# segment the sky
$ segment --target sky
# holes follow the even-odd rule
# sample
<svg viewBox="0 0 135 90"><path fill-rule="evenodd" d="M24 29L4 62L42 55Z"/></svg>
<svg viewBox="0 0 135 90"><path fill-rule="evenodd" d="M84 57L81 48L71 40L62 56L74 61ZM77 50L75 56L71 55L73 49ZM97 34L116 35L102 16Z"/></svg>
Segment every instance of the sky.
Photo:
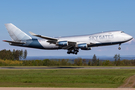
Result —
<svg viewBox="0 0 135 90"><path fill-rule="evenodd" d="M22 30L23 31L32 37L37 38L35 37L30 35L29 31L46 36L52 37L65 36L80 35L91 34L104 31L121 30L128 34L133 36L134 38L135 36L135 0L0 0L0 50L6 49L9 50L17 49L21 50L21 49L25 50L25 48L28 52L28 56L76 56L71 54L69 55L67 54L67 50L46 50L27 48L14 46L10 46L9 44L2 41L3 40L11 40L11 39L4 25L6 23L12 23ZM77 56L84 56L93 55L95 54L99 56L114 56L115 54L126 55L135 55L135 40L131 40L133 41L121 45L122 50L118 51L118 45L111 46L97 47L93 47L91 51L86 51L80 50L80 51Z"/></svg>

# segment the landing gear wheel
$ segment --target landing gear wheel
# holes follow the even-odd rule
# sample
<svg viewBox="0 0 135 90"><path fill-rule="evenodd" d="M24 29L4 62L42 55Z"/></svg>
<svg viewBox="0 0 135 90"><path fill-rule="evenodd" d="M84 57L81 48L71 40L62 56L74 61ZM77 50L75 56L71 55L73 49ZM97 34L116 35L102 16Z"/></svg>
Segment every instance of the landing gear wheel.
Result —
<svg viewBox="0 0 135 90"><path fill-rule="evenodd" d="M120 50L121 50L121 47L117 48Z"/></svg>
<svg viewBox="0 0 135 90"><path fill-rule="evenodd" d="M74 49L73 53L74 51L74 54L78 55L76 54L80 51L78 49Z"/></svg>
<svg viewBox="0 0 135 90"><path fill-rule="evenodd" d="M67 54L70 54L70 52L67 52Z"/></svg>
<svg viewBox="0 0 135 90"><path fill-rule="evenodd" d="M71 50L68 50L67 53L68 54L72 53Z"/></svg>
<svg viewBox="0 0 135 90"><path fill-rule="evenodd" d="M77 55L78 52L77 51L73 51L75 52L73 53Z"/></svg>
<svg viewBox="0 0 135 90"><path fill-rule="evenodd" d="M71 54L70 53L74 54L78 55L76 54L80 51L77 49L71 49L67 51L67 54Z"/></svg>

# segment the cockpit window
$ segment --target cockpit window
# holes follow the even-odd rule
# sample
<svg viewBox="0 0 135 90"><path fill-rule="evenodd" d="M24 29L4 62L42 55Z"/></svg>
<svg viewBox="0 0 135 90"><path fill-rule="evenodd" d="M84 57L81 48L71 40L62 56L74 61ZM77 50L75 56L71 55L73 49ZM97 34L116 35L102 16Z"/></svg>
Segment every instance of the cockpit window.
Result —
<svg viewBox="0 0 135 90"><path fill-rule="evenodd" d="M121 33L124 33L124 31L121 31Z"/></svg>

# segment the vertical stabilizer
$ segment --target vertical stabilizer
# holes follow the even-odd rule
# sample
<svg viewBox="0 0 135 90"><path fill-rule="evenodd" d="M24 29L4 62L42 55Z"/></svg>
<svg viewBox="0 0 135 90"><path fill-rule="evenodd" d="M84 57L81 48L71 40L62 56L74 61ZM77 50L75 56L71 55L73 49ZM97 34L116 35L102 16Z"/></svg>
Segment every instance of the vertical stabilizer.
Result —
<svg viewBox="0 0 135 90"><path fill-rule="evenodd" d="M13 41L19 41L23 40L32 39L31 37L22 31L14 25L11 23L7 23L9 24L5 24L6 29L7 29L9 34Z"/></svg>

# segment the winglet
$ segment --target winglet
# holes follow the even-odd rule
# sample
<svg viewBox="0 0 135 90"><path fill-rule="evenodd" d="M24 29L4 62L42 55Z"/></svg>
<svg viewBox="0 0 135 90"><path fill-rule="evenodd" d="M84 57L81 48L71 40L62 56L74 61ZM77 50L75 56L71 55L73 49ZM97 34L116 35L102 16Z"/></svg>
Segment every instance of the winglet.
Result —
<svg viewBox="0 0 135 90"><path fill-rule="evenodd" d="M36 34L30 31L29 33L34 36L36 35Z"/></svg>

